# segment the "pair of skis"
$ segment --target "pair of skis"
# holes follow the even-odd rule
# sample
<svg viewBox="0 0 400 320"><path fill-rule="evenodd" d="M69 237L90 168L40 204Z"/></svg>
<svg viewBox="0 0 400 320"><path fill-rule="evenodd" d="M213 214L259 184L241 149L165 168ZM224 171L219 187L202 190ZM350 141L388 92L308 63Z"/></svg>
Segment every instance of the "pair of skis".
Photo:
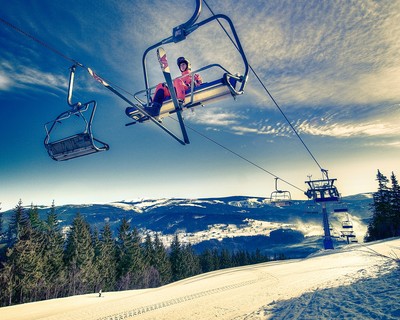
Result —
<svg viewBox="0 0 400 320"><path fill-rule="evenodd" d="M183 140L184 144L190 144L189 140L185 125L184 126L183 118L181 113L182 109L175 92L172 79L168 62L166 53L164 49L161 47L157 49L157 56L166 82L170 92L171 98L174 104L175 109L180 126L182 132Z"/></svg>

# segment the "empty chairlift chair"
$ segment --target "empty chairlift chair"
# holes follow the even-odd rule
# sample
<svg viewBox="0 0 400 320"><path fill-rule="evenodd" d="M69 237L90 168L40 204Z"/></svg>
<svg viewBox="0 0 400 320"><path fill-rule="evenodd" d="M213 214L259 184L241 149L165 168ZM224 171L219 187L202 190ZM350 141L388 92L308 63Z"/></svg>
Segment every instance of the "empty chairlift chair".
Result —
<svg viewBox="0 0 400 320"><path fill-rule="evenodd" d="M75 104L71 103L75 66L71 67L68 97L68 104L70 105L71 109L59 115L56 119L45 124L46 136L44 142L45 147L50 157L57 161L63 161L72 159L107 150L109 149L109 145L93 137L92 128L92 124L97 105L95 101L93 100L83 104L79 102ZM75 133L64 138L58 139L53 141L52 136L57 127L61 125L64 122L70 121L72 116L76 116L83 121L84 127L82 131ZM85 119L84 112L90 111L90 116L89 121Z"/></svg>

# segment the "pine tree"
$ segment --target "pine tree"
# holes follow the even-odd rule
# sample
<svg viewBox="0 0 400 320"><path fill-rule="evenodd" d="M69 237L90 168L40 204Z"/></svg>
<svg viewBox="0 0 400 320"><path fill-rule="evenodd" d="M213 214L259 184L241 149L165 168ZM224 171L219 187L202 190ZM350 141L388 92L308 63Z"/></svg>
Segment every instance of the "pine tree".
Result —
<svg viewBox="0 0 400 320"><path fill-rule="evenodd" d="M179 239L178 234L175 234L174 238L171 244L170 253L170 257L172 276L172 281L176 281L180 280L184 278L184 265L183 254L181 246Z"/></svg>
<svg viewBox="0 0 400 320"><path fill-rule="evenodd" d="M77 213L73 221L71 229L68 235L65 253L65 263L68 269L69 294L73 295L86 293L89 292L93 285L94 281L93 275L94 273L94 256L95 254L92 242L91 231L89 226L80 213Z"/></svg>
<svg viewBox="0 0 400 320"><path fill-rule="evenodd" d="M3 239L3 212L1 210L2 210L1 205L1 201L0 203L0 243L2 243ZM0 262L1 260L1 255L0 257Z"/></svg>
<svg viewBox="0 0 400 320"><path fill-rule="evenodd" d="M100 240L98 244L98 254L96 255L96 259L95 266L97 270L98 280L97 278L96 284L97 286L96 291L100 290L105 291L113 290L115 286L116 276L116 249L115 242L112 236L112 232L109 223L106 223L100 234Z"/></svg>
<svg viewBox="0 0 400 320"><path fill-rule="evenodd" d="M178 234L176 234L171 244L171 251L170 256L172 275L172 280L177 281L200 273L201 271L200 261L196 254L195 254L191 245L182 246L179 240Z"/></svg>
<svg viewBox="0 0 400 320"><path fill-rule="evenodd" d="M171 282L172 276L171 264L167 251L159 237L157 233L155 236L154 243L154 252L153 265L157 270L159 274L160 280L160 285L163 285Z"/></svg>
<svg viewBox="0 0 400 320"><path fill-rule="evenodd" d="M220 265L221 261L220 260L219 253L217 249L213 249L212 252L213 262L214 270L219 270L221 268Z"/></svg>
<svg viewBox="0 0 400 320"><path fill-rule="evenodd" d="M131 233L133 256L131 262L130 271L133 276L133 288L144 288L146 285L146 277L144 277L145 269L145 265L143 256L143 252L141 246L141 238L138 231L136 226Z"/></svg>
<svg viewBox="0 0 400 320"><path fill-rule="evenodd" d="M14 268L12 264L7 261L1 262L0 275L0 306L7 306L12 304L13 300L15 285ZM8 249L6 253L7 259L11 255L12 251L11 249Z"/></svg>
<svg viewBox="0 0 400 320"><path fill-rule="evenodd" d="M390 216L391 224L391 232L393 237L400 236L400 187L397 179L394 173L395 172L392 172L391 179L391 212Z"/></svg>
<svg viewBox="0 0 400 320"><path fill-rule="evenodd" d="M1 262L5 260L6 256L5 254L6 252L6 246L1 245L6 242L6 236L3 230L3 224L4 226L3 217L3 212L1 212L1 201L0 203L0 273L1 271ZM1 306L1 301L0 304Z"/></svg>
<svg viewBox="0 0 400 320"><path fill-rule="evenodd" d="M9 247L11 247L14 243L18 241L21 235L21 231L23 226L27 221L27 217L23 206L22 205L22 200L19 200L19 201L15 208L14 209L14 213L11 219L9 226L8 233L8 237Z"/></svg>
<svg viewBox="0 0 400 320"><path fill-rule="evenodd" d="M201 273L200 259L199 258L195 253L191 245L189 244L188 244L181 249L182 255L183 264L184 268L182 272L184 278L190 277Z"/></svg>
<svg viewBox="0 0 400 320"><path fill-rule="evenodd" d="M145 241L143 245L143 258L145 267L147 268L155 265L155 249L151 237L149 233L146 235Z"/></svg>
<svg viewBox="0 0 400 320"><path fill-rule="evenodd" d="M45 269L44 273L46 282L46 299L59 297L62 293L62 289L65 283L65 270L63 257L64 253L64 240L60 230L57 214L55 209L54 200L50 210L47 214L46 220L44 224L45 242L45 254L44 252Z"/></svg>
<svg viewBox="0 0 400 320"><path fill-rule="evenodd" d="M232 267L232 257L228 250L226 249L222 249L220 257L220 267L221 269L228 268Z"/></svg>
<svg viewBox="0 0 400 320"><path fill-rule="evenodd" d="M124 290L143 287L143 281L144 264L142 254L140 237L136 228L132 231L130 231L130 223L124 218L119 229L117 245L117 272L118 284L117 286L119 290Z"/></svg>
<svg viewBox="0 0 400 320"><path fill-rule="evenodd" d="M19 229L19 235L14 245L8 254L8 263L10 264L12 271L12 277L11 281L14 285L12 289L14 296L14 302L21 303L35 301L41 298L41 293L43 289L44 270L43 251L43 234L33 228L30 224L29 220L24 220Z"/></svg>
<svg viewBox="0 0 400 320"><path fill-rule="evenodd" d="M374 193L373 198L372 210L373 214L372 218L368 226L368 230L366 238L366 241L370 241L383 239L389 236L390 230L390 223L391 207L390 203L391 193L387 185L389 181L386 176L385 176L378 170L377 176L378 186L378 191Z"/></svg>
<svg viewBox="0 0 400 320"><path fill-rule="evenodd" d="M203 251L204 252L200 255L200 259L202 272L209 272L215 270L213 255L212 251L208 248L207 249Z"/></svg>
<svg viewBox="0 0 400 320"><path fill-rule="evenodd" d="M30 224L31 225L33 229L40 230L42 230L42 221L40 220L38 208L32 204L31 203L31 207L28 212L28 217Z"/></svg>

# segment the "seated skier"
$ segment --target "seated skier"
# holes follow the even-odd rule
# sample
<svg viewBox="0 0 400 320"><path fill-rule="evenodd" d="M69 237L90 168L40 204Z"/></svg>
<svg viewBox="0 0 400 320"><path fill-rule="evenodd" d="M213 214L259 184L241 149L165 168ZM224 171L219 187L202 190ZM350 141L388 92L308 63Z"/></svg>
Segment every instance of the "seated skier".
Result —
<svg viewBox="0 0 400 320"><path fill-rule="evenodd" d="M179 101L183 103L185 99L186 92L191 86L192 75L191 74L191 66L190 61L183 57L179 57L177 60L177 64L181 72L181 77L174 79L173 83L176 94ZM155 117L159 115L163 102L166 98L170 97L170 92L168 88L165 83L161 83L156 86L152 104L149 106L144 108L151 116ZM202 84L202 77L198 74L194 74L194 85L197 86ZM126 109L126 113L129 117L134 113L136 109L132 107L128 107Z"/></svg>

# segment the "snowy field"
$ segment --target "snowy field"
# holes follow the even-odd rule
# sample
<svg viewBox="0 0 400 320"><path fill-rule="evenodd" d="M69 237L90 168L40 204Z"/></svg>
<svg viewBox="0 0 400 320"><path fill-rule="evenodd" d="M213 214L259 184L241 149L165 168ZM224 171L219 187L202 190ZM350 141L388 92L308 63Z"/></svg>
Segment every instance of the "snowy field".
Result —
<svg viewBox="0 0 400 320"><path fill-rule="evenodd" d="M353 244L339 250L321 252L305 259L274 262L216 271L204 274L154 289L137 290L121 292L106 292L100 297L96 294L85 295L0 308L0 319L5 320L42 319L67 320L100 319L104 320L135 319L268 319L400 319L400 265L395 260L400 258L400 238L390 240L372 243L367 246L362 244Z"/></svg>

